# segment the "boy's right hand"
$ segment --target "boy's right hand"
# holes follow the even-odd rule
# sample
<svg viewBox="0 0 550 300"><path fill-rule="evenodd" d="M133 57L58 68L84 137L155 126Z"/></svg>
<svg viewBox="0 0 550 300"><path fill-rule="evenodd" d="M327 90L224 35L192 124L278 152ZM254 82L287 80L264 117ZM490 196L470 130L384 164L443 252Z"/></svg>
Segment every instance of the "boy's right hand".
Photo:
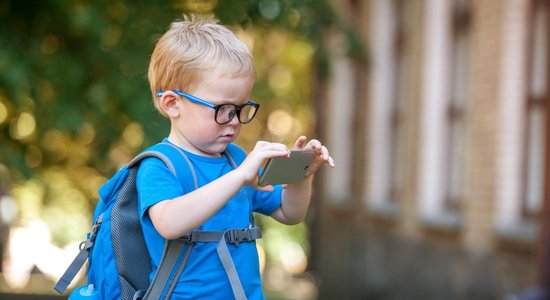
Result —
<svg viewBox="0 0 550 300"><path fill-rule="evenodd" d="M273 191L273 186L259 186L258 183L259 177L258 172L264 161L270 158L279 157L290 157L290 151L286 145L278 143L273 143L262 141L256 143L254 148L242 163L235 171L239 172L243 179L245 185L250 185L259 190L264 191Z"/></svg>

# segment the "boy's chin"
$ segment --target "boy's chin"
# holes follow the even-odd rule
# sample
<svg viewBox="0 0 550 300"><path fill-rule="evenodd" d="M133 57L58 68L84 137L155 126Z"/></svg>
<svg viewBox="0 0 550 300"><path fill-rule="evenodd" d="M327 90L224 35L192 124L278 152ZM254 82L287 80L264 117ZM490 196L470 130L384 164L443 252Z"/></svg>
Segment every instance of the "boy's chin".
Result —
<svg viewBox="0 0 550 300"><path fill-rule="evenodd" d="M220 156L226 149L230 142L226 143L217 143L208 147L207 148L202 150L204 153L210 156Z"/></svg>

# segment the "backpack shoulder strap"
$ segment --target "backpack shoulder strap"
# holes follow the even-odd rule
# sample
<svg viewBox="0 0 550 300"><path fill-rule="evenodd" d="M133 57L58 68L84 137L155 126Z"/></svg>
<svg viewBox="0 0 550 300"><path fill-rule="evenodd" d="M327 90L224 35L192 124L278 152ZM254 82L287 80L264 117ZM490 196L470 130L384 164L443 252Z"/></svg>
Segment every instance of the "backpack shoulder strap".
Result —
<svg viewBox="0 0 550 300"><path fill-rule="evenodd" d="M227 159L233 168L237 168L239 164L237 162L234 158L238 158L242 156L241 154L246 152L242 149L242 148L235 144L232 144L228 145L223 153L223 155L227 157Z"/></svg>
<svg viewBox="0 0 550 300"><path fill-rule="evenodd" d="M227 158L229 162L234 169L238 166L233 158L230 154L229 151L225 150L227 151L224 151L223 153Z"/></svg>
<svg viewBox="0 0 550 300"><path fill-rule="evenodd" d="M164 295L165 299L169 299L177 281L181 274L192 249L193 244L189 244L182 260L178 263L184 244L176 241L166 240L165 247L157 271L147 290L141 290L136 292L133 299L161 299L161 295L167 286L169 287L167 291ZM183 168L176 168L184 162L188 167L187 169L190 173L193 180L194 189L198 189L198 181L195 170L191 162L185 152L173 144L166 142L162 142L151 147L148 151L156 152L160 152L174 160L171 163L175 174L179 179L185 176ZM171 167L167 164L169 168Z"/></svg>
<svg viewBox="0 0 550 300"><path fill-rule="evenodd" d="M162 160L176 177L183 178L187 176L186 172L189 171L193 180L194 188L198 189L198 182L195 170L190 160L183 150L171 143L167 142L162 142L152 146L132 159L128 165L130 167L140 162L143 158L153 156ZM187 165L188 169L182 168L176 168L180 165Z"/></svg>

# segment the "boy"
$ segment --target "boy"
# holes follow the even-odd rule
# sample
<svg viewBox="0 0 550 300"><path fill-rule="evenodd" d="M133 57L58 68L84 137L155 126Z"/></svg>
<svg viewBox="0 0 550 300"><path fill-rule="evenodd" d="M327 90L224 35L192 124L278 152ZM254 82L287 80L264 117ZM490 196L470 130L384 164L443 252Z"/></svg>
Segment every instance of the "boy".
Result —
<svg viewBox="0 0 550 300"><path fill-rule="evenodd" d="M258 142L249 155L232 143L239 133L242 125L251 121L260 106L248 98L255 80L255 70L251 53L245 45L229 30L215 21L191 15L182 21L172 23L170 29L160 38L152 54L148 75L155 106L161 114L170 119L171 129L166 141L176 145L186 153L196 171L199 188L195 190L191 179L182 181L175 177L161 161L155 158L147 158L142 162L138 172L137 183L142 227L153 265L153 277L163 251L165 239L176 239L195 230L222 231L232 228L249 228L252 211L268 215L285 224L297 224L304 218L310 201L312 176L323 163L334 168L334 162L326 148L317 140L306 141L305 137L298 137L294 148L314 148L315 157L305 178L301 182L284 187L276 186L261 187L257 185L259 168L266 159L274 157L288 157L289 151L285 145L277 143ZM197 243L173 292L172 299L234 299L231 285L216 251L216 243ZM234 264L247 299L263 299L262 288L255 242L245 242L237 246L228 245ZM232 167L223 153L228 151L237 164L237 168Z"/></svg>

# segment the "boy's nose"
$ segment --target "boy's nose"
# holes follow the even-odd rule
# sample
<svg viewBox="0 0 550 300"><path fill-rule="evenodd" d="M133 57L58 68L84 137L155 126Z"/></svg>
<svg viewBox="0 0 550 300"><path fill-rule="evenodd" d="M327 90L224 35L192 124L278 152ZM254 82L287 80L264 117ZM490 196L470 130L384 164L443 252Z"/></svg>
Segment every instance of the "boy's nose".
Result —
<svg viewBox="0 0 550 300"><path fill-rule="evenodd" d="M239 117L237 113L234 113L234 114L229 123L227 124L234 126L240 124Z"/></svg>

